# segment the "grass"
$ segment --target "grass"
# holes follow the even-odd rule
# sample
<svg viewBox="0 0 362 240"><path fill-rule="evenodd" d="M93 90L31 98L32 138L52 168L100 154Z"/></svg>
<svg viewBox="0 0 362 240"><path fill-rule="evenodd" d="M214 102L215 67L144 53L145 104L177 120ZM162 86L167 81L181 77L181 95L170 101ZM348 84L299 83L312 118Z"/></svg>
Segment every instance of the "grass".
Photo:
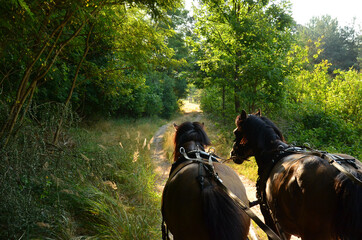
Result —
<svg viewBox="0 0 362 240"><path fill-rule="evenodd" d="M131 120L104 120L85 126L70 129L68 133L63 136L64 140L56 147L48 143L47 131L43 131L34 127L25 129L13 143L1 153L2 166L0 166L0 199L2 203L0 207L0 239L157 239L161 238L159 229L160 221L160 197L154 192L154 176L153 165L150 158L150 141L156 129L166 121L158 119L151 119Z"/></svg>

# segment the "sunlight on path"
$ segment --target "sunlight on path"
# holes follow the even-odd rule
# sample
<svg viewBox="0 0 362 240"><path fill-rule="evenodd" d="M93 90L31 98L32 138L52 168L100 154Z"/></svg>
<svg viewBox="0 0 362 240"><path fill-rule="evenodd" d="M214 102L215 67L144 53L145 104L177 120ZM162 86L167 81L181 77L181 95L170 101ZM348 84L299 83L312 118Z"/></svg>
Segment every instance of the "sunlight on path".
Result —
<svg viewBox="0 0 362 240"><path fill-rule="evenodd" d="M192 103L187 100L182 100L183 105L181 107L181 111L185 113L198 112L202 112L201 108L200 110L200 105L196 103Z"/></svg>

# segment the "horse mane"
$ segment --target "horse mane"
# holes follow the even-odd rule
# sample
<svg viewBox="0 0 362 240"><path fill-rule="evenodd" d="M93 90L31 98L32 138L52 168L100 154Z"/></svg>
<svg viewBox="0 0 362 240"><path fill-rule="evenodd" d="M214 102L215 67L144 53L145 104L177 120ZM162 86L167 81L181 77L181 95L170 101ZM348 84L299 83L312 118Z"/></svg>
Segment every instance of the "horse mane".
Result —
<svg viewBox="0 0 362 240"><path fill-rule="evenodd" d="M253 115L249 115L245 121L244 124L245 124L244 131L245 131L247 136L248 136L248 141L252 141L260 146L265 147L266 141L270 144L270 141L279 140L285 142L285 139L283 135L276 125L266 117L261 117Z"/></svg>
<svg viewBox="0 0 362 240"><path fill-rule="evenodd" d="M279 137L281 141L285 142L285 139L282 133L279 129L272 121L267 118L263 116L261 117L260 117L265 123L271 127L272 127L272 128Z"/></svg>
<svg viewBox="0 0 362 240"><path fill-rule="evenodd" d="M175 153L174 156L176 156L176 152L178 151L182 144L183 144L190 141L194 141L199 143L202 145L201 147L210 145L211 143L204 129L203 124L202 124L198 122L191 122L187 121L178 126L176 132L174 140L175 149Z"/></svg>

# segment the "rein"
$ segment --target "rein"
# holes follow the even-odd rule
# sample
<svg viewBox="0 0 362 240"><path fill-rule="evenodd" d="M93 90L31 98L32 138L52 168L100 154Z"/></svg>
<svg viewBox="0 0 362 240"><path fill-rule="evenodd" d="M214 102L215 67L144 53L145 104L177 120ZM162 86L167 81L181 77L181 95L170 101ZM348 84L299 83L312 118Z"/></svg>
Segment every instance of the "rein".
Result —
<svg viewBox="0 0 362 240"><path fill-rule="evenodd" d="M199 175L201 172L202 166L206 171L223 191L233 200L235 204L249 216L272 240L281 240L279 236L268 226L250 209L246 203L245 203L226 187L216 172L212 162L220 162L217 160L224 160L214 154L214 151L205 152L200 150L194 150L187 153L183 147L180 147L180 152L186 160L178 165L171 173L169 178L166 183L165 188L171 180L181 169L190 164L195 163L199 163ZM162 224L162 235L164 240L169 239L168 235L168 231L163 219ZM202 190L205 178L201 174L198 178ZM189 154L194 154L196 157L190 157Z"/></svg>

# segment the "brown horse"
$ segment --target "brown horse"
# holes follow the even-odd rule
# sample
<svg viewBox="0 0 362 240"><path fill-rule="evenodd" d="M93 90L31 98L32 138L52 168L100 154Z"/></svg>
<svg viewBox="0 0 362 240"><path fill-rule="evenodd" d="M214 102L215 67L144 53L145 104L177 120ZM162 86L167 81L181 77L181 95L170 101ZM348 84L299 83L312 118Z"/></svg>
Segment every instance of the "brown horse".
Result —
<svg viewBox="0 0 362 240"><path fill-rule="evenodd" d="M251 156L255 156L258 170L257 194L266 223L286 239L290 239L290 234L298 236L305 240L320 240L339 239L362 240L362 186L356 183L362 178L362 163L350 156L341 154L334 155L317 151L294 147L287 145L281 132L269 119L262 117L260 113L247 115L244 110L236 119L235 140L231 156L235 162L240 164ZM349 178L328 162L325 156L333 156L339 159L340 164L350 172L355 178Z"/></svg>
<svg viewBox="0 0 362 240"><path fill-rule="evenodd" d="M229 167L216 161L212 155L204 152L204 147L211 144L203 128L203 124L196 122L186 122L176 127L174 160L169 179L164 188L162 199L162 211L163 219L175 240L208 240L212 239L223 240L247 239L250 223L250 219L225 192L216 182L218 177L222 180L224 185L245 203L248 203L245 188L237 174ZM212 165L208 160L213 160ZM190 160L190 158L199 160Z"/></svg>

